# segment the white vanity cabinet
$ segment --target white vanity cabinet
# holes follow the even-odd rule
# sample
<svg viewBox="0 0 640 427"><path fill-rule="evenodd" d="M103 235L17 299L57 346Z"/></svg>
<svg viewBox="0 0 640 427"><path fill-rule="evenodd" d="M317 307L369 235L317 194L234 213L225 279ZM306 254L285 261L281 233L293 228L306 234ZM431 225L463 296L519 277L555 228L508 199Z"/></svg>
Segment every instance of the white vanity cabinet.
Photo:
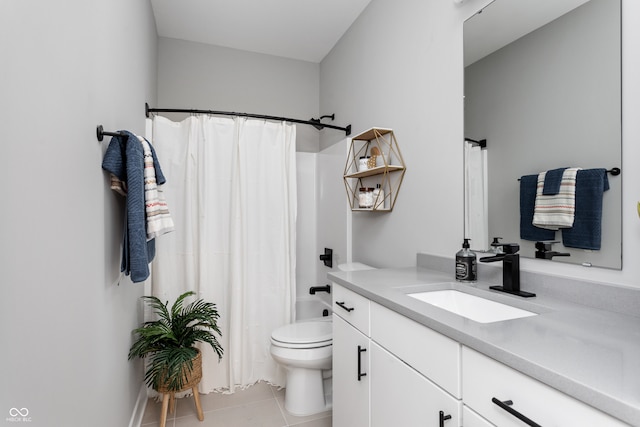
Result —
<svg viewBox="0 0 640 427"><path fill-rule="evenodd" d="M334 283L333 288L333 427L357 427L361 426L382 427L395 426L460 427L462 404L460 398L460 344L382 306Z"/></svg>
<svg viewBox="0 0 640 427"><path fill-rule="evenodd" d="M369 300L334 283L332 287L333 301L333 367L332 371L333 385L333 427L370 427L370 377L369 365L370 351L369 326Z"/></svg>
<svg viewBox="0 0 640 427"><path fill-rule="evenodd" d="M599 427L605 426L610 427L626 426L628 425L606 414L507 366L464 346L462 356L462 386L466 414L469 407L498 427L520 427L525 425ZM528 419L528 423L519 419L515 413L509 413L507 407ZM469 426L483 425L470 423ZM502 403L502 408L498 402Z"/></svg>
<svg viewBox="0 0 640 427"><path fill-rule="evenodd" d="M452 427L508 427L539 426L621 427L627 424L503 364L463 345L433 330L345 288L335 284L332 288L334 304L333 371L333 427L405 427L417 426Z"/></svg>

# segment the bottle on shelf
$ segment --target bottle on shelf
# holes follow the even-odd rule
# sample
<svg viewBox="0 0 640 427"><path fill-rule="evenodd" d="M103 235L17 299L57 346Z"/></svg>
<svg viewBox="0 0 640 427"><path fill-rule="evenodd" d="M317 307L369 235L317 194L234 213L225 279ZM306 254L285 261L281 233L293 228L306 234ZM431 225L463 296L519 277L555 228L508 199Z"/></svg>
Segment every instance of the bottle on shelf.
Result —
<svg viewBox="0 0 640 427"><path fill-rule="evenodd" d="M362 187L359 189L358 200L359 208L364 209L369 209L373 208L374 202L374 194L373 196L374 189L369 187Z"/></svg>
<svg viewBox="0 0 640 427"><path fill-rule="evenodd" d="M383 188L382 190L381 184L376 184L376 188L373 191L374 209L387 209L387 202L385 198L385 194Z"/></svg>

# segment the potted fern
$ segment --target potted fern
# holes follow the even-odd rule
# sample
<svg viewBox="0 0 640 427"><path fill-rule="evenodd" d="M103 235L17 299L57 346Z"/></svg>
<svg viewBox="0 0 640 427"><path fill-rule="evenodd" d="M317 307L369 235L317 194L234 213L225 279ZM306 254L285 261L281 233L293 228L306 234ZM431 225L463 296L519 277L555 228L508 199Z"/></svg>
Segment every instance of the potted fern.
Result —
<svg viewBox="0 0 640 427"><path fill-rule="evenodd" d="M215 304L199 299L185 306L185 298L196 294L192 292L186 292L179 296L170 309L157 298L153 296L142 296L153 309L159 320L145 322L143 326L132 331L138 337L130 348L128 359L148 357L148 363L144 378L147 385L158 391L173 393L197 385L201 377L201 356L199 350L193 346L198 342L208 343L221 360L223 350L215 335L222 336L217 324L219 315Z"/></svg>

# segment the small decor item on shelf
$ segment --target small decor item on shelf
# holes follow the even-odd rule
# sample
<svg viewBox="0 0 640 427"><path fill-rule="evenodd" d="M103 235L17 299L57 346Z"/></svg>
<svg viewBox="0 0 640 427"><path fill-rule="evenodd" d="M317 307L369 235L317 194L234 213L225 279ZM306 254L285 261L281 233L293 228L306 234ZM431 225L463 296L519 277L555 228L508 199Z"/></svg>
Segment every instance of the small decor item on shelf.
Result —
<svg viewBox="0 0 640 427"><path fill-rule="evenodd" d="M365 209L369 209L373 207L374 200L373 193L374 189L369 187L363 187L359 189L359 208Z"/></svg>
<svg viewBox="0 0 640 427"><path fill-rule="evenodd" d="M375 206L373 207L376 209L387 209L386 202L384 191L381 187L381 184L376 184L376 188L373 191L373 197Z"/></svg>
<svg viewBox="0 0 640 427"><path fill-rule="evenodd" d="M381 154L379 148L375 146L371 148L371 155L368 161L368 169L372 169L378 166L382 166L382 159Z"/></svg>
<svg viewBox="0 0 640 427"><path fill-rule="evenodd" d="M370 156L363 156L359 158L358 169L359 172L365 171L369 169L370 168L369 165Z"/></svg>

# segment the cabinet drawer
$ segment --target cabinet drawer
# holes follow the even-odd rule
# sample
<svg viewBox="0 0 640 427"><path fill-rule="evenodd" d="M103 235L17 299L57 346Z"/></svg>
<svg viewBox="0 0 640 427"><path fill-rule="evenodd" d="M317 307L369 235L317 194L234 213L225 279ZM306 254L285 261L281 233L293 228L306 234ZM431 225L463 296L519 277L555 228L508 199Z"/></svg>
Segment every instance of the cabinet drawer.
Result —
<svg viewBox="0 0 640 427"><path fill-rule="evenodd" d="M376 303L371 302L371 338L406 363L457 398L461 398L460 379L460 344L449 338L395 312Z"/></svg>
<svg viewBox="0 0 640 427"><path fill-rule="evenodd" d="M522 427L524 423L492 401L493 397L502 402L511 400L509 407L541 426L557 426L606 427L627 426L624 423L606 414L509 367L464 346L462 353L462 389L464 403L491 422L502 427Z"/></svg>
<svg viewBox="0 0 640 427"><path fill-rule="evenodd" d="M333 297L333 312L355 327L368 337L370 333L369 316L370 318L370 303L368 299L354 292L334 283L332 291Z"/></svg>

